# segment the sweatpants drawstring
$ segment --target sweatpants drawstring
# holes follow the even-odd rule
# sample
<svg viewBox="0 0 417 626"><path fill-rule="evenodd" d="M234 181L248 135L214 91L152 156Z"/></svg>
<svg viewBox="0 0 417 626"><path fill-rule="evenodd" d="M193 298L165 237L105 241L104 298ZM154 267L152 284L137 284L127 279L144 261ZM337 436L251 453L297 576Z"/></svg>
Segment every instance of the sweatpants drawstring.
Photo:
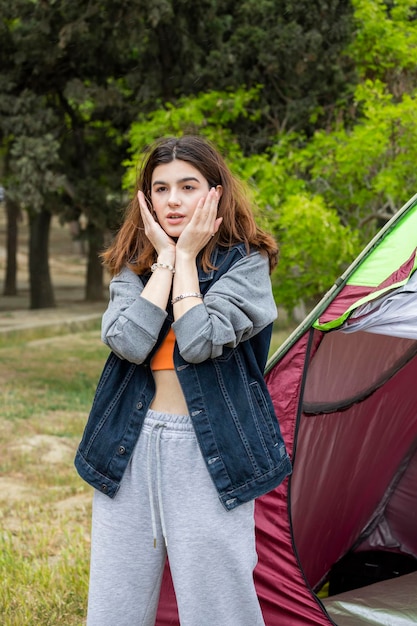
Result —
<svg viewBox="0 0 417 626"><path fill-rule="evenodd" d="M167 542L165 522L163 505L162 492L161 459L160 450L160 442L162 431L166 424L160 422L156 422L152 426L149 434L147 454L147 462L148 484L152 527L154 548L156 548L157 538L156 518L154 497L152 481L152 436L155 430L156 432L155 448L156 466L157 497L163 538L164 538L165 546L167 546Z"/></svg>
<svg viewBox="0 0 417 626"><path fill-rule="evenodd" d="M166 548L167 546L167 541L165 521L164 512L162 492L161 459L161 449L160 442L162 431L162 427L157 431L156 451L157 487L158 503L160 514L161 525L162 533L164 540Z"/></svg>

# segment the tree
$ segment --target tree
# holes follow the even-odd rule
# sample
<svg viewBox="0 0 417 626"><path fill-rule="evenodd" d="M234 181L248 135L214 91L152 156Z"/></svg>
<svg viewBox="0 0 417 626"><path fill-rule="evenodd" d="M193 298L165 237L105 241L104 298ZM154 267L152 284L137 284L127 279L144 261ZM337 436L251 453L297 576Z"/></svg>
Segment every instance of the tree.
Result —
<svg viewBox="0 0 417 626"><path fill-rule="evenodd" d="M292 316L295 309L301 303L310 308L319 301L322 296L331 286L334 279L342 274L348 264L359 252L357 232L341 224L338 214L328 206L319 195L313 197L299 193L288 197L279 210L279 217L276 221L274 231L280 244L280 261L273 277L274 294L277 302Z"/></svg>
<svg viewBox="0 0 417 626"><path fill-rule="evenodd" d="M356 37L349 47L350 52L356 60L361 80L354 92L355 119L353 124L335 125L330 129L317 130L312 138L302 144L299 136L289 145L285 154L279 154L284 161L286 174L297 179L306 192L322 195L328 207L335 208L343 223L360 232L362 244L366 243L375 233L417 190L416 162L417 120L416 106L417 88L417 25L414 2L403 0L394 4L380 0L354 0L355 18L357 25Z"/></svg>
<svg viewBox="0 0 417 626"><path fill-rule="evenodd" d="M258 106L260 114L257 119L237 120L233 129L245 153L257 153L262 151L276 134L285 130L305 131L310 135L317 126L325 126L333 119L341 104L351 100L351 84L356 82L355 67L345 50L353 35L352 5L344 0L246 0L237 3L232 0L204 0L197 3L193 0L165 0L151 3L142 11L145 17L147 44L138 59L137 71L142 80L137 96L145 113L155 109L155 93L160 103L174 102L183 96L191 97L203 92L235 90L245 86L248 90L263 85Z"/></svg>
<svg viewBox="0 0 417 626"><path fill-rule="evenodd" d="M49 178L43 181L43 193L47 194L42 209L58 214L63 221L77 219L82 213L87 219L87 227L83 234L89 243L86 295L90 300L101 296L100 267L97 254L106 229L113 226L118 215L117 207L124 203L121 186L122 163L126 156L125 133L138 112L149 113L168 101L175 107L182 97L216 89L238 91L244 84L249 93L262 82L257 117L252 110L227 124L245 154L255 154L271 143L276 130L291 127L312 129L317 122L324 123L333 116L333 101L349 94L348 83L352 70L341 53L351 33L350 5L339 0L294 1L248 0L242 3L203 0L197 3L191 0L106 0L46 2L42 0L0 0L0 133L4 141L15 143L17 127L25 126L26 139L36 138L42 152L42 134L59 142L58 158L49 164ZM14 174L7 183L11 193L17 198L20 178L26 174L17 164L28 166L30 155L26 154L23 162L15 151ZM37 111L50 111L54 121L36 135ZM36 110L22 114L25 97L37 102ZM46 190L46 180L61 182L57 188ZM32 167L36 172L38 156L35 149ZM8 105L12 99L17 108ZM36 297L39 306L44 300ZM28 195L24 204L28 208Z"/></svg>
<svg viewBox="0 0 417 626"><path fill-rule="evenodd" d="M354 12L355 34L347 48L347 52L354 62L359 76L364 81L381 81L386 85L389 92L397 99L401 99L403 94L412 92L416 89L417 67L417 26L416 22L417 14L415 0L397 0L393 2L389 0L351 0Z"/></svg>
<svg viewBox="0 0 417 626"><path fill-rule="evenodd" d="M6 220L7 224L6 233L6 265L4 282L3 295L6 296L13 296L17 294L17 258L18 236L18 222L20 213L19 208L16 203L11 200L6 193L4 201L6 212Z"/></svg>
<svg viewBox="0 0 417 626"><path fill-rule="evenodd" d="M23 91L18 97L5 93L0 103L0 114L8 113L3 117L3 128L8 137L9 147L7 158L8 167L6 180L8 213L11 224L15 224L15 215L17 207L26 209L29 215L30 233L29 256L29 274L31 290L31 308L51 307L55 305L49 267L48 243L50 218L50 201L63 182L63 177L57 173L56 166L59 161L59 144L54 135L56 122L53 112L48 108L44 108L42 99L38 98L31 92Z"/></svg>
<svg viewBox="0 0 417 626"><path fill-rule="evenodd" d="M220 47L211 51L208 60L208 66L217 77L216 68L223 67L222 72L217 82L217 87L248 85L249 88L259 84L263 86L260 102L261 115L255 123L236 127L236 132L246 153L258 153L273 143L273 137L286 132L303 132L309 136L318 127L327 127L333 120L342 106L346 108L351 100L352 90L350 86L356 82L355 66L345 51L353 36L353 17L351 3L343 0L245 0L237 5L229 30Z"/></svg>
<svg viewBox="0 0 417 626"><path fill-rule="evenodd" d="M18 237L18 224L21 213L18 204L11 199L2 186L2 194L6 212L6 263L3 292L3 296L13 296L17 294L17 259ZM2 176L2 181L8 175L9 169L9 156L7 146L4 152L4 164Z"/></svg>
<svg viewBox="0 0 417 626"><path fill-rule="evenodd" d="M297 153L292 162L293 172L304 178L306 187L312 192L321 193L329 205L335 207L342 220L361 231L364 244L373 234L386 221L417 191L417 178L415 163L417 156L417 120L415 96L404 94L400 102L395 102L392 96L386 92L382 84L367 82L357 89L356 95L363 115L351 129L342 128L331 133L318 132L307 147Z"/></svg>
<svg viewBox="0 0 417 626"><path fill-rule="evenodd" d="M91 299L103 296L100 277L102 271L97 252L104 231L114 220L115 206L120 204L121 163L124 153L121 147L125 123L122 112L128 109L126 87L115 79L119 66L129 54L119 33L124 30L126 15L119 15L118 2L96 3L69 2L51 3L18 0L12 4L2 1L0 64L0 125L3 141L7 143L10 155L10 170L6 181L8 197L27 210L30 216L31 240L30 278L31 286L31 306L37 308L54 305L47 261L47 234L42 230L49 228L50 219L45 218L44 212L59 214L63 221L75 219L83 212L88 220L87 236L90 240L86 296ZM111 46L103 37L109 29L114 35ZM36 226L39 218L42 228Z"/></svg>

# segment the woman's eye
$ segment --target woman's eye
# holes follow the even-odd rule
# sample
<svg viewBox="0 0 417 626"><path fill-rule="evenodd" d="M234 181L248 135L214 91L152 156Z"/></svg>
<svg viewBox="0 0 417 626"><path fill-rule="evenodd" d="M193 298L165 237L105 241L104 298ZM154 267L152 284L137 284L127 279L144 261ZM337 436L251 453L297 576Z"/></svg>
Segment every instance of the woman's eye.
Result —
<svg viewBox="0 0 417 626"><path fill-rule="evenodd" d="M186 185L185 184L184 189L188 191L190 190L193 190L194 188L194 186L190 185Z"/></svg>
<svg viewBox="0 0 417 626"><path fill-rule="evenodd" d="M162 192L166 191L167 188L163 186L159 186L161 187L158 187L154 190L157 192Z"/></svg>

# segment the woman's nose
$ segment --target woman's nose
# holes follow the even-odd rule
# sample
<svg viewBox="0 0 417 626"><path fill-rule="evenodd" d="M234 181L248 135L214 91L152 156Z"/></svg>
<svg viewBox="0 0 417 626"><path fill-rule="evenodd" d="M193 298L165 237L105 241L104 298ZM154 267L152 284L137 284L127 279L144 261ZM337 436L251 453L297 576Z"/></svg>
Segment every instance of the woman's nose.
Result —
<svg viewBox="0 0 417 626"><path fill-rule="evenodd" d="M178 206L181 204L181 200L177 192L177 190L173 189L172 189L170 193L168 201L171 206Z"/></svg>

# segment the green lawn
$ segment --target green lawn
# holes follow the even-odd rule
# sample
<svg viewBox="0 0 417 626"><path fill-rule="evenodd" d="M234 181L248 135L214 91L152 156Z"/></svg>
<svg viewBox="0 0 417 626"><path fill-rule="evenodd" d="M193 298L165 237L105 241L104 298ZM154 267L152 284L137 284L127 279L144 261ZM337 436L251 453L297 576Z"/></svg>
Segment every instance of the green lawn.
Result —
<svg viewBox="0 0 417 626"><path fill-rule="evenodd" d="M0 521L1 525L0 572L0 611L2 626L57 626L77 626L84 623L88 575L90 502L92 492L75 473L73 459L107 350L99 341L97 331L35 340L0 348L1 401L0 406Z"/></svg>

